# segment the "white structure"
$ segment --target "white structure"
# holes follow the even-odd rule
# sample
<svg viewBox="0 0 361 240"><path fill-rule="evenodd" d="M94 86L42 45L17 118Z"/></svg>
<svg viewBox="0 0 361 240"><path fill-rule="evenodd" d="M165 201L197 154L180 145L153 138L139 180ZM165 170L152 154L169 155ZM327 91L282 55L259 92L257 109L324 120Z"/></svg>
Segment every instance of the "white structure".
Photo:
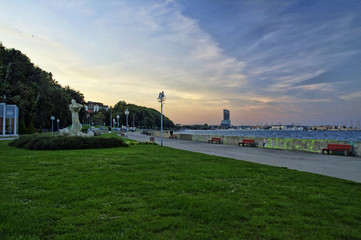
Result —
<svg viewBox="0 0 361 240"><path fill-rule="evenodd" d="M78 103L73 99L72 98L71 103L69 106L69 110L71 111L72 115L72 128L71 126L70 132L76 135L80 132L81 132L82 126L80 123L79 118L79 110L84 106Z"/></svg>
<svg viewBox="0 0 361 240"><path fill-rule="evenodd" d="M103 105L103 103L98 102L94 102L90 101L85 104L84 105L85 110L86 112L95 113L99 111L100 109L104 109L108 110L108 105Z"/></svg>
<svg viewBox="0 0 361 240"><path fill-rule="evenodd" d="M17 136L18 134L18 114L19 110L17 106L15 105L7 105L4 103L0 103L0 136Z"/></svg>

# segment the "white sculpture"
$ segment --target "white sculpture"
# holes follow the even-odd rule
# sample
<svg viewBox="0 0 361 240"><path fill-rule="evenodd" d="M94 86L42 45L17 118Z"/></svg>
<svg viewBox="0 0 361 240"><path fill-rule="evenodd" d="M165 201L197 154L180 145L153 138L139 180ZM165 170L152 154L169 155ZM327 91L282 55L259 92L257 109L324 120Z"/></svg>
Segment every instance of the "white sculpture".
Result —
<svg viewBox="0 0 361 240"><path fill-rule="evenodd" d="M84 106L78 103L73 99L72 98L71 103L69 106L69 110L71 111L72 117L72 126L70 130L71 134L76 135L80 135L77 133L81 133L82 125L80 124L79 117L79 110Z"/></svg>
<svg viewBox="0 0 361 240"><path fill-rule="evenodd" d="M62 136L70 136L70 133L68 129L66 128L62 129L59 130L59 135Z"/></svg>
<svg viewBox="0 0 361 240"><path fill-rule="evenodd" d="M81 132L82 128L82 125L80 124L79 117L79 110L84 106L78 103L73 99L72 101L71 99L71 103L69 106L69 110L71 111L72 117L72 126L70 130L70 131L66 128L59 130L59 135L62 136L75 136L88 137L92 137L94 136L94 132L90 131L86 134Z"/></svg>

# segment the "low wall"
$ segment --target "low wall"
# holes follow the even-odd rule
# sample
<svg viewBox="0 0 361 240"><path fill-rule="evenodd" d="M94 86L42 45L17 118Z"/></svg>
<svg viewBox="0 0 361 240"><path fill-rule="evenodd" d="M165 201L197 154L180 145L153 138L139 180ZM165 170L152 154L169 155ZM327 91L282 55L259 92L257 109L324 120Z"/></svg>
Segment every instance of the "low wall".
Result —
<svg viewBox="0 0 361 240"><path fill-rule="evenodd" d="M256 147L268 148L273 149L279 149L301 151L320 153L323 148L327 148L327 144L349 144L353 147L353 151L356 156L361 156L361 141L348 141L326 140L304 139L282 138L272 138L250 137L228 136L205 135L183 134L177 134L176 132L177 139L193 141L208 142L212 137L216 137L221 138L223 144L236 145L244 139L251 139L255 140ZM160 132L152 132L152 135L160 137ZM163 136L165 137L169 137L169 133L164 131Z"/></svg>

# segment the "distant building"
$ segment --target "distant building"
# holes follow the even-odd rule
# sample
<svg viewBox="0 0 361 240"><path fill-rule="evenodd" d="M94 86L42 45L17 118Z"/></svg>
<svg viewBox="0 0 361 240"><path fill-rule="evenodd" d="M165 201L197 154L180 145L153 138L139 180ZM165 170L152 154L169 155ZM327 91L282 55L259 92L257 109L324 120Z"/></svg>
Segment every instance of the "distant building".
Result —
<svg viewBox="0 0 361 240"><path fill-rule="evenodd" d="M221 122L221 128L229 128L231 126L230 115L230 111L226 109L224 109L223 112L223 120Z"/></svg>
<svg viewBox="0 0 361 240"><path fill-rule="evenodd" d="M100 109L104 109L108 110L109 107L107 105L103 105L103 103L97 102L88 101L85 105L85 110L86 112L91 114L94 113L98 112Z"/></svg>
<svg viewBox="0 0 361 240"><path fill-rule="evenodd" d="M274 130L282 130L282 125L272 125L271 129Z"/></svg>

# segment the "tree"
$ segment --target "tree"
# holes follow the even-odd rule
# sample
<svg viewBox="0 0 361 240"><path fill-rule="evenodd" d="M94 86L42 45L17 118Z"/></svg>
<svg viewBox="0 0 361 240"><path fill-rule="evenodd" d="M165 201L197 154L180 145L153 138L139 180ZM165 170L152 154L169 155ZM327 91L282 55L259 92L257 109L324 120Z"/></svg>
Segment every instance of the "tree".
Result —
<svg viewBox="0 0 361 240"><path fill-rule="evenodd" d="M72 98L80 103L84 104L84 96L78 91L72 89L68 86L64 88L54 79L52 73L47 72L34 65L27 56L15 49L7 49L0 42L0 98L6 95L6 99L5 103L10 104L16 104L19 108L19 119L23 119L26 127L31 124L37 128L45 127L50 129L51 125L50 116L53 115L61 120L64 126L71 124L71 115L68 106ZM83 108L79 115L81 120L85 118L85 112Z"/></svg>
<svg viewBox="0 0 361 240"><path fill-rule="evenodd" d="M35 128L32 122L31 122L28 127L27 129L27 133L30 134L36 133L35 132Z"/></svg>
<svg viewBox="0 0 361 240"><path fill-rule="evenodd" d="M19 134L27 134L27 130L24 119L20 119L19 122Z"/></svg>
<svg viewBox="0 0 361 240"><path fill-rule="evenodd" d="M104 114L100 111L99 111L94 115L94 119L93 117L95 125L101 125L105 122L105 118Z"/></svg>
<svg viewBox="0 0 361 240"><path fill-rule="evenodd" d="M160 112L154 109L136 105L132 104L128 104L124 101L120 101L114 105L113 112L113 118L118 114L119 114L121 122L124 123L126 122L126 116L124 112L127 108L129 111L129 116L128 123L130 127L133 120L133 114L135 114L134 118L135 126L140 126L149 127L153 128L160 127L161 123L161 117ZM171 120L165 116L163 116L163 124L164 128L174 128L175 126ZM106 119L110 118L109 114Z"/></svg>

